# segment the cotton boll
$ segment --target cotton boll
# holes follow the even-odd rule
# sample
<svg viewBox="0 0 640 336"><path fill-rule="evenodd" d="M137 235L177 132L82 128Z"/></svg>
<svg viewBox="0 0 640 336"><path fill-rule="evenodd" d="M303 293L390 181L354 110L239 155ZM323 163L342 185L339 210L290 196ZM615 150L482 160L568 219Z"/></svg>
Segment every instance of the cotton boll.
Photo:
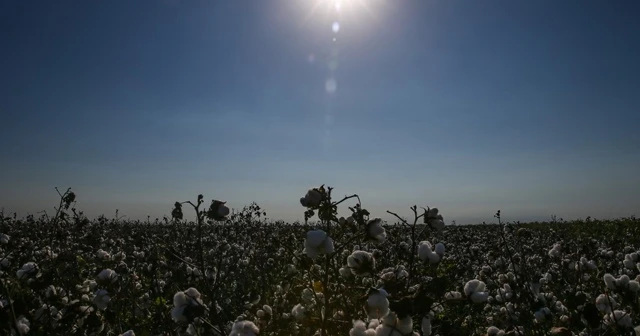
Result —
<svg viewBox="0 0 640 336"><path fill-rule="evenodd" d="M306 308L300 304L296 304L293 308L291 314L295 319L299 321L303 320L306 316Z"/></svg>
<svg viewBox="0 0 640 336"><path fill-rule="evenodd" d="M259 328L251 321L241 320L243 321L237 321L233 324L231 332L228 336L257 336L259 332Z"/></svg>
<svg viewBox="0 0 640 336"><path fill-rule="evenodd" d="M385 290L381 288L382 289L371 289L369 295L367 299L368 310L368 314L370 318L381 318L386 316L389 312L389 302L387 298L388 294Z"/></svg>
<svg viewBox="0 0 640 336"><path fill-rule="evenodd" d="M437 253L433 251L433 247L430 242L426 241L419 242L418 251L418 256L423 262L436 263L440 261L442 255ZM437 249L440 249L444 254L444 245L443 245Z"/></svg>
<svg viewBox="0 0 640 336"><path fill-rule="evenodd" d="M353 327L349 332L349 336L366 336L366 333L367 329L366 325L363 321L359 320L357 320L353 322Z"/></svg>
<svg viewBox="0 0 640 336"><path fill-rule="evenodd" d="M622 275L615 281L617 287L624 288L628 286L630 279L628 275Z"/></svg>
<svg viewBox="0 0 640 336"><path fill-rule="evenodd" d="M506 333L504 331L494 326L492 326L487 329L487 336L502 336Z"/></svg>
<svg viewBox="0 0 640 336"><path fill-rule="evenodd" d="M195 288L191 287L189 289L175 293L173 299L173 303L174 307L171 312L172 317L175 322L187 322L187 318L184 314L185 310L186 309L192 306L203 305L203 303L200 298L200 294Z"/></svg>
<svg viewBox="0 0 640 336"><path fill-rule="evenodd" d="M608 273L603 276L603 279L607 288L612 289L616 289L616 279L610 274Z"/></svg>
<svg viewBox="0 0 640 336"><path fill-rule="evenodd" d="M486 285L485 284L485 283L476 279L474 279L467 282L464 287L464 292L466 296L470 296L472 293L476 292L480 292L484 290Z"/></svg>
<svg viewBox="0 0 640 336"><path fill-rule="evenodd" d="M24 279L32 277L38 274L38 267L36 263L32 262L29 262L25 264L16 272L17 277L20 279Z"/></svg>
<svg viewBox="0 0 640 336"><path fill-rule="evenodd" d="M421 323L421 330L424 336L430 336L432 332L432 326L431 321L429 318L425 317L423 317Z"/></svg>
<svg viewBox="0 0 640 336"><path fill-rule="evenodd" d="M339 270L340 275L345 278L348 278L352 276L353 274L349 268L345 267L341 267Z"/></svg>
<svg viewBox="0 0 640 336"><path fill-rule="evenodd" d="M636 262L633 261L629 259L625 259L623 262L624 267L628 269L632 270L636 268Z"/></svg>
<svg viewBox="0 0 640 336"><path fill-rule="evenodd" d="M604 294L600 294L596 299L595 302L596 308L601 312L605 313L609 313L613 310L611 309L616 306L616 302L612 297L608 297Z"/></svg>
<svg viewBox="0 0 640 336"><path fill-rule="evenodd" d="M396 323L396 328L404 335L411 333L413 330L413 322L411 317L409 316L406 317L402 319L398 319Z"/></svg>
<svg viewBox="0 0 640 336"><path fill-rule="evenodd" d="M329 254L334 252L334 244L332 239L322 230L316 230L307 232L305 243L305 251L308 257L315 259L318 255L325 254Z"/></svg>
<svg viewBox="0 0 640 336"><path fill-rule="evenodd" d="M322 194L321 193L317 188L313 188L308 190L305 196L300 199L300 202L302 206L310 208L314 208L319 206L321 202L322 198Z"/></svg>
<svg viewBox="0 0 640 336"><path fill-rule="evenodd" d="M353 274L360 276L370 274L372 273L376 266L374 257L371 253L364 251L354 251L347 259L347 265Z"/></svg>
<svg viewBox="0 0 640 336"><path fill-rule="evenodd" d="M386 233L384 228L382 225L382 220L379 218L375 218L368 221L366 227L368 232L366 232L368 240L378 244L383 243L386 239Z"/></svg>
<svg viewBox="0 0 640 336"><path fill-rule="evenodd" d="M30 330L30 322L23 316L22 316L17 320L16 327L17 330L20 335L24 335L28 333Z"/></svg>
<svg viewBox="0 0 640 336"><path fill-rule="evenodd" d="M104 290L105 289L101 289L97 291L96 290L95 296L93 302L97 307L98 309L102 310L106 309L108 303L110 302L111 298L109 295L108 291Z"/></svg>
<svg viewBox="0 0 640 336"><path fill-rule="evenodd" d="M604 321L608 324L615 324L617 320L617 325L621 327L629 328L633 327L632 323L632 319L629 313L620 310L616 310L606 316Z"/></svg>
<svg viewBox="0 0 640 336"><path fill-rule="evenodd" d="M110 269L104 269L98 274L97 278L98 280L106 283L111 282L116 282L118 278L118 274L114 271Z"/></svg>
<svg viewBox="0 0 640 336"><path fill-rule="evenodd" d="M263 309L265 313L265 314L270 315L272 315L273 311L271 307L268 305L263 305Z"/></svg>
<svg viewBox="0 0 640 336"><path fill-rule="evenodd" d="M488 292L473 292L470 297L473 303L479 303L488 302L486 301L490 298Z"/></svg>

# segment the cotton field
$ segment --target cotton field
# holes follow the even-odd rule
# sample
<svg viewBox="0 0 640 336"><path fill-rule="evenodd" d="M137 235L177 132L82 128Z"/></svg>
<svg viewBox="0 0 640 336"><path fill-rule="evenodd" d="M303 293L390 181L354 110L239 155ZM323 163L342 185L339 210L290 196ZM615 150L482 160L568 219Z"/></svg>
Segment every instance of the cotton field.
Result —
<svg viewBox="0 0 640 336"><path fill-rule="evenodd" d="M304 224L289 224L264 221L264 212L256 203L232 214L227 203L198 196L195 201L175 202L171 217L154 222L136 222L104 218L89 220L75 207L76 195L69 190L61 195L56 215L20 218L4 213L0 223L0 335L297 335L392 336L431 335L640 335L640 221L634 218L545 223L502 223L498 211L495 225L445 226L447 209L415 206L388 211L398 219L397 225L385 225L376 213L370 213L358 195L335 197L331 189L323 186L301 191L300 210L308 221ZM195 222L186 222L185 215L198 214ZM338 210L348 210L350 217L337 217Z"/></svg>

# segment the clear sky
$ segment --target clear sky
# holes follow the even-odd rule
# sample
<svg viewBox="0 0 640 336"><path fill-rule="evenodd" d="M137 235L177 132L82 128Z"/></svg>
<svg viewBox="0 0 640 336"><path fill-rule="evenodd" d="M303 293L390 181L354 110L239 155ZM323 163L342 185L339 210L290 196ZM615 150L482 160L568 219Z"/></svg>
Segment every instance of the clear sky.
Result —
<svg viewBox="0 0 640 336"><path fill-rule="evenodd" d="M409 215L408 205L439 206L446 220L460 223L490 221L496 209L501 209L506 220L548 219L551 214L566 218L640 216L640 2L634 0L452 1L343 0L339 6L332 0L154 0L66 1L6 0L0 2L0 146L0 207L24 215L46 209L51 211L58 197L53 187L72 187L78 195L78 207L93 217L103 213L111 217L116 209L130 218L163 217L177 200L195 200L198 193L226 201L236 209L256 200L273 219L301 220L303 210L298 201L308 188L324 183L334 187L337 195L358 193L372 214L387 219L385 209Z"/></svg>

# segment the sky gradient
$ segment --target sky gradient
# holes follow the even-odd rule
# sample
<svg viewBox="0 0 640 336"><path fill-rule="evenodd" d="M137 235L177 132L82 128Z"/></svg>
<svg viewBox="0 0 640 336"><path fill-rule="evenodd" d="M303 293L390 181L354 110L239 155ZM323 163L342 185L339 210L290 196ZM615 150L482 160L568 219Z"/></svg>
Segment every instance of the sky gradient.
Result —
<svg viewBox="0 0 640 336"><path fill-rule="evenodd" d="M197 194L226 201L235 209L257 201L273 219L302 220L303 209L297 200L310 188L324 183L335 188L336 196L357 193L374 216L390 219L385 210L410 215L409 205L437 206L448 223L490 222L497 208L506 220L546 220L553 214L565 218L640 216L640 1L609 1L448 1L343 0L339 11L330 0L208 1L203 0L27 1L0 1L0 112L2 149L0 207L23 216L45 209L51 213L58 197L53 187L71 187L78 194L78 207L90 216L119 214L136 219L169 215L174 201L195 200Z"/></svg>

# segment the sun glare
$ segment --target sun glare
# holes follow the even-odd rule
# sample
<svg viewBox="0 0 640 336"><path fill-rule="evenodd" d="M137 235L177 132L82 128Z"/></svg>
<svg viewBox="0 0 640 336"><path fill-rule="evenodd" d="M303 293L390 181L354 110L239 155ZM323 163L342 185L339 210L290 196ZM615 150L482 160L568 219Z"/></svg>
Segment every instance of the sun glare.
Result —
<svg viewBox="0 0 640 336"><path fill-rule="evenodd" d="M312 0L313 3L310 15L320 14L324 15L329 14L335 14L345 18L347 16L352 18L362 16L363 13L368 15L373 16L372 8L375 2L380 2L380 0Z"/></svg>

